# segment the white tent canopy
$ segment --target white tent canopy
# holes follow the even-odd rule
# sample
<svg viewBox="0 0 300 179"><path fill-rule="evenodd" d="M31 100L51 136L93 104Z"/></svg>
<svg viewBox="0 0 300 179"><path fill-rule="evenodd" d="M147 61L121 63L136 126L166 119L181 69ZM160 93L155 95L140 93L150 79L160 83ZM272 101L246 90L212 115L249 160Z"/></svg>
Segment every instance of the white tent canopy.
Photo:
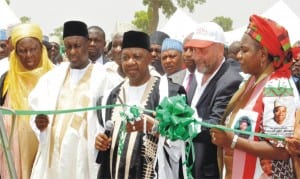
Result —
<svg viewBox="0 0 300 179"><path fill-rule="evenodd" d="M6 29L13 25L20 23L20 21L19 19L10 8L7 4L5 0L0 0L0 18L1 16L0 23L0 29Z"/></svg>
<svg viewBox="0 0 300 179"><path fill-rule="evenodd" d="M181 10L178 8L165 25L160 29L159 30L164 32L168 34L170 37L171 38L178 40L182 42L187 35L192 32L195 27L196 29L197 22L187 15Z"/></svg>
<svg viewBox="0 0 300 179"><path fill-rule="evenodd" d="M116 33L122 34L126 32L126 31L133 30L137 30L137 29L133 24L129 22L117 21L115 24L115 26L112 34L110 34L111 36L109 40L111 40Z"/></svg>
<svg viewBox="0 0 300 179"><path fill-rule="evenodd" d="M285 3L281 0L280 0L276 3L270 8L262 14L261 15L261 16L266 17L275 21L279 24L286 28L288 30L291 43L293 44L295 41L300 40L300 19ZM246 25L242 27L225 33L226 40L228 44L232 43L233 41L240 40L247 27Z"/></svg>

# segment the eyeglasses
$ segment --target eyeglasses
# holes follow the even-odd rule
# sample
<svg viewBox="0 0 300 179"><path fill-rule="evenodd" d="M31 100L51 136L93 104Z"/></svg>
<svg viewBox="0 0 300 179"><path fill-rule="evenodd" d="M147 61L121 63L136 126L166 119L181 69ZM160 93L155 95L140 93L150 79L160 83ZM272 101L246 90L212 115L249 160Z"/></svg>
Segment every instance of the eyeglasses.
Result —
<svg viewBox="0 0 300 179"><path fill-rule="evenodd" d="M57 50L59 49L59 46L57 45L49 45L47 48L47 50L51 50L53 48Z"/></svg>

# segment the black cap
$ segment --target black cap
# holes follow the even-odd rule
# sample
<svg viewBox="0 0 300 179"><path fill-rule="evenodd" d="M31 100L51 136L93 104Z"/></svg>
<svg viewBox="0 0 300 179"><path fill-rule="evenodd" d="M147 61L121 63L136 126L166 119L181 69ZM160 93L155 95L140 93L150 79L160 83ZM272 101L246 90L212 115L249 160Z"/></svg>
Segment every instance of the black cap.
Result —
<svg viewBox="0 0 300 179"><path fill-rule="evenodd" d="M155 44L162 45L164 39L169 38L169 35L163 32L159 31L157 31L153 32L150 36L150 44Z"/></svg>
<svg viewBox="0 0 300 179"><path fill-rule="evenodd" d="M82 36L88 38L88 31L87 26L84 22L78 21L68 21L64 23L63 34L63 40L65 37L72 36Z"/></svg>
<svg viewBox="0 0 300 179"><path fill-rule="evenodd" d="M150 51L150 44L149 37L146 33L138 31L126 31L123 36L122 49L127 48L143 48L149 51Z"/></svg>

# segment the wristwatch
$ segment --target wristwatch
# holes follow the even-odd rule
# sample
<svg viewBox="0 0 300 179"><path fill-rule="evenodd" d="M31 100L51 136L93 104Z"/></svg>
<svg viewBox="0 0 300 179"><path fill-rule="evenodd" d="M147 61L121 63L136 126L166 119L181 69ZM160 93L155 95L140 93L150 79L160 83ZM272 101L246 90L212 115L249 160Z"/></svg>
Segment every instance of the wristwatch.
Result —
<svg viewBox="0 0 300 179"><path fill-rule="evenodd" d="M230 147L233 149L235 148L238 138L238 135L235 134L234 136Z"/></svg>

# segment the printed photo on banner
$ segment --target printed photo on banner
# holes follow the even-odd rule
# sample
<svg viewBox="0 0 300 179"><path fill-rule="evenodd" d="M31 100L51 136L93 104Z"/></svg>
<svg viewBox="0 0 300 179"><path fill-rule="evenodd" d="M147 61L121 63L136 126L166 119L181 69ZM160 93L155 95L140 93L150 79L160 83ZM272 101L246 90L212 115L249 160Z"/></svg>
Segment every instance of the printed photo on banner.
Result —
<svg viewBox="0 0 300 179"><path fill-rule="evenodd" d="M272 170L272 160L267 159L263 158L258 159L260 160L260 164L262 171L262 173L260 177L258 178L261 179L271 179L273 173Z"/></svg>
<svg viewBox="0 0 300 179"><path fill-rule="evenodd" d="M231 128L243 131L254 132L255 127L258 115L258 113L256 112L242 109L240 110L239 110L235 117L233 122ZM250 137L249 135L236 132L239 136L244 138L248 138ZM253 137L252 135L251 137Z"/></svg>
<svg viewBox="0 0 300 179"><path fill-rule="evenodd" d="M285 96L281 97L270 97L266 98L264 102L265 104L265 110L263 115L264 115L263 127L264 133L272 135L276 135L280 136L285 137L293 135L294 125L294 115L292 111L294 111L295 106L293 105L294 103L293 99L294 100L292 96Z"/></svg>

